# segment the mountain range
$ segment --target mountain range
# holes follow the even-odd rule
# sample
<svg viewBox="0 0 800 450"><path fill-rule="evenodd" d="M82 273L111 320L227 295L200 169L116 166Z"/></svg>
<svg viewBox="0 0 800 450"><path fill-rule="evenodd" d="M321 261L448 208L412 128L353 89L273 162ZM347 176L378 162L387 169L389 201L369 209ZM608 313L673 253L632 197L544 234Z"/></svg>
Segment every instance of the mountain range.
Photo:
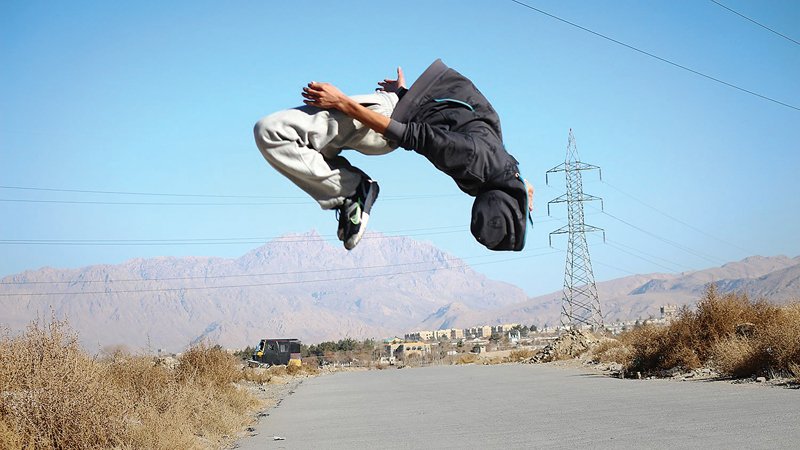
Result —
<svg viewBox="0 0 800 450"><path fill-rule="evenodd" d="M487 278L459 259L427 243L408 238L368 234L354 251L346 252L313 232L283 236L234 259L214 257L165 257L134 259L115 265L96 265L73 269L40 268L8 276L0 279L0 325L13 333L24 329L34 319L47 322L53 316L67 319L86 349L97 351L120 344L132 349L180 351L190 344L204 340L230 348L242 348L266 337L297 337L308 343L345 338L387 337L412 331L509 323L544 325L559 322L561 292L530 298L517 286ZM754 256L718 267L689 273L636 275L598 283L602 309L608 321L657 315L661 304L688 304L699 299L708 283L716 283L721 292L740 291L780 303L800 298L800 258Z"/></svg>

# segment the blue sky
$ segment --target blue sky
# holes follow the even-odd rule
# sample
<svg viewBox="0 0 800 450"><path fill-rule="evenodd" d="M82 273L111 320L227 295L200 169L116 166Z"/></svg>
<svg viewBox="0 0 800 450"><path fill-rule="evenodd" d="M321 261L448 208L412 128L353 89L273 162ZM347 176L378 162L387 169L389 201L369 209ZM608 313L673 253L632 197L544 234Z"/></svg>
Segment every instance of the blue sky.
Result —
<svg viewBox="0 0 800 450"><path fill-rule="evenodd" d="M368 93L400 64L411 83L436 57L471 78L500 113L506 144L537 189L535 224L523 253L491 253L474 242L468 230L471 199L420 155L400 149L387 156L369 157L346 151L348 158L382 184L369 229L428 241L477 265L476 270L523 287L531 296L558 290L563 283L565 236L554 237L555 250L548 247L548 233L564 225L566 206L554 205L548 218L546 202L564 192L563 178L554 176L546 187L544 172L564 161L569 128L573 128L582 160L602 167L603 182L593 173L585 173L585 191L604 198L605 214L587 204L585 221L606 230L606 243L600 235L588 237L597 281L638 273L677 272L716 266L751 255L799 255L800 194L795 174L800 164L800 111L736 90L638 53L509 1L448 1L406 1L400 5L365 1L225 2L4 2L0 8L0 247L0 276L45 266L72 267L159 255L238 256L274 236L315 230L335 243L335 219L267 165L253 143L252 127L258 117L301 104L300 88L310 80L333 82L348 94ZM800 47L708 1L602 2L528 0L532 6L661 57L795 107L800 107ZM799 41L800 6L797 2L723 0L723 4ZM151 196L32 190L19 188L222 196L261 196L257 198ZM127 245L22 244L31 240L118 240ZM174 242L188 239L223 239L225 244L133 245L135 239ZM258 204L186 206L188 202ZM106 203L181 203L177 205L113 204Z"/></svg>

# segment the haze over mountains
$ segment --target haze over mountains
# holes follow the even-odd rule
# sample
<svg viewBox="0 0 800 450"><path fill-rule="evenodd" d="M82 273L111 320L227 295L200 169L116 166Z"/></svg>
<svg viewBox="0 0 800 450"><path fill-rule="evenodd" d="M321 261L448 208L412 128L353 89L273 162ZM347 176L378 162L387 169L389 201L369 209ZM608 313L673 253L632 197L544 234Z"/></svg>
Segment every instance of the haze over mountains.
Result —
<svg viewBox="0 0 800 450"><path fill-rule="evenodd" d="M529 299L519 287L486 278L462 261L429 244L406 238L370 234L350 253L312 233L288 235L260 247L236 259L201 257L133 259L117 265L99 265L73 269L43 268L5 277L0 285L0 325L17 333L34 319L49 320L52 311L59 319L66 316L89 352L120 344L136 349L178 351L203 338L230 348L242 348L264 337L297 337L308 343L352 337L384 337L422 329L434 329L514 322L541 325L558 323L561 292ZM661 305L695 303L709 282L715 282L723 292L736 290L782 302L800 298L800 258L754 256L719 267L690 273L637 275L598 283L602 309L608 320L656 316Z"/></svg>

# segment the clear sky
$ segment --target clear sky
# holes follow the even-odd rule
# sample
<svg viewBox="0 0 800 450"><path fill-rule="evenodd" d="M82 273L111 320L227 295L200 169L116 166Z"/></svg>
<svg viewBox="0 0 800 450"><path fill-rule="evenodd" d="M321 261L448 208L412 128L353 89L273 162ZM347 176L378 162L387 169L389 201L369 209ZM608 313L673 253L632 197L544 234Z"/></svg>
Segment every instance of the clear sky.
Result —
<svg viewBox="0 0 800 450"><path fill-rule="evenodd" d="M506 145L537 189L535 223L522 253L492 253L475 243L468 230L471 200L420 155L400 149L387 156L369 157L346 151L351 161L381 182L381 194L370 221L370 230L428 241L473 264L481 273L522 286L531 296L560 289L563 281L566 236L556 236L548 248L548 233L565 224L566 206L554 205L548 218L546 203L565 191L563 175L545 184L545 171L564 161L569 128L573 128L582 160L602 167L603 182L592 172L584 173L585 192L604 198L605 215L596 204L586 206L586 221L607 231L588 238L598 282L634 273L677 272L716 266L752 255L800 255L800 186L797 180L800 156L800 44L773 33L709 1L581 1L525 0L529 5L701 73L790 105L780 105L667 64L507 0L406 1L402 3L355 1L230 2L208 1L68 2L6 1L0 11L0 276L45 266L64 268L161 255L238 256L276 236L315 230L335 243L335 219L267 165L254 144L251 127L260 116L301 104L300 88L310 80L333 82L348 94L367 93L402 65L410 84L436 57L472 79L500 113ZM722 4L791 38L800 41L800 2L720 0ZM68 190L208 196L100 194Z"/></svg>

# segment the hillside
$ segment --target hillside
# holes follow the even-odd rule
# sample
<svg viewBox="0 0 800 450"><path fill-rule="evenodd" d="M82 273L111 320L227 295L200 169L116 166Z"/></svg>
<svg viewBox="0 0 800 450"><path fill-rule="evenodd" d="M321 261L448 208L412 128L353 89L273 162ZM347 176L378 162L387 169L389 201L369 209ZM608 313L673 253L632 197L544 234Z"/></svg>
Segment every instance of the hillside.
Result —
<svg viewBox="0 0 800 450"><path fill-rule="evenodd" d="M264 337L297 337L307 342L348 337L361 338L398 334L415 327L444 305L458 302L461 306L460 313L489 310L524 301L526 297L522 290L508 284L490 280L468 267L460 260L430 245L412 240L369 234L353 252L348 252L312 233L283 236L236 259L191 257L185 258L166 257L131 260L118 265L100 265L68 270L45 268L5 277L3 283L25 281L25 285L0 284L0 294L19 293L46 293L50 295L0 297L3 314L0 324L14 330L23 329L30 320L39 317L49 318L51 308L59 317L67 317L88 349L121 344L134 348L180 350L191 342L206 338L228 347L241 348Z"/></svg>
<svg viewBox="0 0 800 450"><path fill-rule="evenodd" d="M790 258L783 256L770 257L752 256L737 262L728 263L720 267L678 274L659 274L637 275L597 283L602 310L607 322L659 316L661 306L667 304L683 305L692 304L700 298L709 283L715 283L720 292L742 292L754 298L765 298L772 302L781 303L800 299L800 257ZM562 297L561 291L540 296L484 314L478 315L478 319L490 323L520 322L541 325L558 324Z"/></svg>
<svg viewBox="0 0 800 450"><path fill-rule="evenodd" d="M348 252L312 232L281 237L234 259L203 257L133 259L117 265L97 265L74 269L41 268L3 278L0 294L46 294L42 295L0 295L0 326L19 332L34 318L49 319L52 310L59 318L67 317L90 352L118 344L137 349L178 351L203 338L230 348L242 348L264 337L297 337L308 343L352 337L383 337L412 331L515 322L540 326L558 324L561 305L561 292L530 298L520 289L509 284L488 279L458 259L429 244L406 238L368 234L356 250ZM608 321L658 316L661 304L689 304L698 300L707 284L714 281L722 292L741 291L779 303L800 298L800 258L754 256L716 268L684 273L637 275L598 283L602 309Z"/></svg>

